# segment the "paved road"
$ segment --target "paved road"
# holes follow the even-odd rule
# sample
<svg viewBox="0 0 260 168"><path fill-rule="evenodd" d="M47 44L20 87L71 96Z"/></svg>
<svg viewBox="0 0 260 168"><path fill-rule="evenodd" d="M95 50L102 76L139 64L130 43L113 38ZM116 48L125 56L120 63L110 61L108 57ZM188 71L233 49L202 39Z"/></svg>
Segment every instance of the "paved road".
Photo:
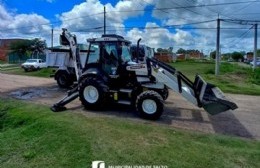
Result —
<svg viewBox="0 0 260 168"><path fill-rule="evenodd" d="M92 111L86 110L82 107L80 102L77 100L66 106L74 112L81 113L88 116L117 117L124 119L151 124L157 124L171 126L177 128L185 129L209 133L215 133L256 139L260 140L260 96L252 96L229 94L226 95L230 97L238 104L239 108L233 111L230 111L213 116L209 115L202 109L195 107L180 96L174 92L170 92L170 96L165 103L165 111L162 117L157 121L149 121L140 119L134 111L134 110L125 106L120 106L116 105L112 107L108 107L103 111ZM22 99L36 103L44 104L50 106L65 95L65 90L58 88L55 81L52 79L4 74L0 73L0 95L3 97L14 97L20 99Z"/></svg>

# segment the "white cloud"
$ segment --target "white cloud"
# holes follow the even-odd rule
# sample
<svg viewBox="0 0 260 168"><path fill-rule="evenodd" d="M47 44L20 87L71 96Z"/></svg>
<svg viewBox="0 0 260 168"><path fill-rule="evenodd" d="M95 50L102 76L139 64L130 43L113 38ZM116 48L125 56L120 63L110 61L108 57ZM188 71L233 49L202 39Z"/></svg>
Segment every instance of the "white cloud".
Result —
<svg viewBox="0 0 260 168"><path fill-rule="evenodd" d="M75 5L70 11L62 13L60 16L58 16L62 23L61 27L65 27L73 31L85 30L89 30L90 28L101 27L103 26L103 22L104 16L103 17L104 5L98 0L85 0L87 1L77 5ZM107 19L107 23L106 21L108 31L112 29L113 30L117 30L113 33L123 33L122 30L124 20L125 20L131 17L136 17L143 14L144 12L143 11L129 12L117 12L120 11L138 10L142 10L146 7L144 2L140 0L136 1L124 0L126 1L120 1L114 6L113 6L109 3L105 4L107 13L106 14ZM102 32L102 29L99 31Z"/></svg>
<svg viewBox="0 0 260 168"><path fill-rule="evenodd" d="M49 20L48 20L42 16L37 14L18 14L7 11L5 7L4 6L0 4L0 16L1 20L0 25L1 32L0 33L1 38L10 38L8 37L15 38L43 38L50 34L51 33L51 29L49 25L50 24Z"/></svg>
<svg viewBox="0 0 260 168"><path fill-rule="evenodd" d="M178 30L174 33L165 28L159 28L158 24L152 23L147 23L145 27L147 28L143 30L140 30L136 28L135 28L127 32L127 37L131 39L131 40L135 42L140 38L142 38L142 43L146 44L154 48L164 47L165 48L183 45L185 46L194 44L194 40L192 36L189 32L177 29Z"/></svg>
<svg viewBox="0 0 260 168"><path fill-rule="evenodd" d="M172 10L156 10L155 8L167 8L205 4L226 3L224 0L176 0L172 1L166 0L119 0L114 6L111 3L103 4L98 0L87 0L72 7L71 10L56 15L57 19L61 21L61 25L56 25L55 30L55 44L58 44L58 35L63 27L67 28L69 31L76 32L78 39L80 43L86 42L86 38L93 37L99 37L103 32L103 7L106 6L107 26L107 33L116 33L127 37L135 43L139 37L143 38L142 42L156 48L161 47L172 47L176 50L181 47L188 49L203 49L211 50L215 48L216 34L216 21L201 24L180 26L175 29L159 28L168 25L174 25L183 24L215 19L217 18L217 13L220 13L220 18L235 18L260 20L260 15L246 14L244 13L258 13L259 3L252 3L235 5L217 6L199 8L195 8ZM8 9L0 4L0 30L1 28L0 37L44 37L50 42L51 24L49 20L42 16L36 13L26 14L18 14L14 11ZM238 29L221 29L221 44L223 51L234 50L252 50L253 34L251 29L246 37L239 39L242 33L246 32L250 26L243 26L225 22L221 22L221 27L234 27ZM148 22L145 24L146 29L140 28L138 22L140 16L144 15L144 9L155 7L150 15L158 20L156 23ZM130 29L125 29L125 21L130 18L136 19L136 28ZM56 0L45 0L51 3ZM237 2L237 0L231 0L227 2ZM149 27L159 27L154 29L149 29ZM133 12L123 12L121 11L132 11ZM145 15L150 14L148 11ZM153 19L147 18L151 21Z"/></svg>
<svg viewBox="0 0 260 168"><path fill-rule="evenodd" d="M237 4L235 5L215 6L199 8L178 9L170 10L153 10L153 16L158 19L162 21L163 25L174 25L197 22L208 20L217 19L219 13L221 19L235 19L256 20L260 20L260 14L253 14L258 13L259 9L260 2L250 2L252 3ZM221 28L236 28L234 29L221 29L221 45L223 51L236 50L252 50L253 32L249 32L247 36L240 39L241 35L247 31L250 26L246 26L237 24L233 24L225 22L221 22ZM216 21L214 22L206 23L195 25L190 25L190 30L185 29L185 31L192 31L197 35L195 36L193 35L195 46L199 47L199 46L207 48L215 48L216 34ZM155 4L155 8L170 8L187 6L202 5L211 4L226 3L228 2L224 0L212 0L208 1L204 0L186 0L164 1L157 1L152 2ZM239 2L236 0L230 0L229 2ZM180 37L178 41L182 41Z"/></svg>

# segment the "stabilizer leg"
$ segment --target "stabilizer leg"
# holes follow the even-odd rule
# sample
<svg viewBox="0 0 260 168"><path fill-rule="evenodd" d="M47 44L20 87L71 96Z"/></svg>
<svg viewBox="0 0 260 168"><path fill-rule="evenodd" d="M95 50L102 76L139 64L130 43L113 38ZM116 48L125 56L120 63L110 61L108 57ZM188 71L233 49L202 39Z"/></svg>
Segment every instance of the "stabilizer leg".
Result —
<svg viewBox="0 0 260 168"><path fill-rule="evenodd" d="M68 95L66 96L58 102L53 105L50 109L54 112L58 112L66 110L66 109L65 105L74 100L79 96L78 89L79 88L75 87L74 88L69 91L68 90Z"/></svg>

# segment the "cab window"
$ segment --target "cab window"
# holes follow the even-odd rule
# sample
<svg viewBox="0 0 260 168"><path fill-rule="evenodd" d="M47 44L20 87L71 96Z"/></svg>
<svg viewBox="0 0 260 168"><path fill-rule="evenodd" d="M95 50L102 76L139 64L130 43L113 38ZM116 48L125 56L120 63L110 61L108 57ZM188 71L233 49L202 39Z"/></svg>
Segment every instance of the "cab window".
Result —
<svg viewBox="0 0 260 168"><path fill-rule="evenodd" d="M100 53L99 45L97 44L91 44L90 50L92 51L89 53L88 63L95 63L99 61L99 54L100 56L99 51Z"/></svg>

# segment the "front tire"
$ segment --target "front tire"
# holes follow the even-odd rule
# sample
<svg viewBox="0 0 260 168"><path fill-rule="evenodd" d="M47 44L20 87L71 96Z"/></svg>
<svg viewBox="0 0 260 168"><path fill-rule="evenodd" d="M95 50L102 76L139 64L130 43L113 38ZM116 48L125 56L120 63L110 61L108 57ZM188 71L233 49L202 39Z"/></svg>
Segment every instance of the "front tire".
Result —
<svg viewBox="0 0 260 168"><path fill-rule="evenodd" d="M84 79L80 82L79 89L79 94L80 100L85 107L85 108L94 109L99 109L103 104L105 100L105 94L107 90L107 86L104 84L103 80L98 79L93 77L89 77L85 79Z"/></svg>
<svg viewBox="0 0 260 168"><path fill-rule="evenodd" d="M165 86L163 90L160 91L160 95L162 96L163 100L166 100L169 96L169 92L167 87Z"/></svg>
<svg viewBox="0 0 260 168"><path fill-rule="evenodd" d="M159 119L162 114L164 108L163 101L162 97L157 92L150 90L142 93L137 97L136 104L136 108L142 118L153 120Z"/></svg>

